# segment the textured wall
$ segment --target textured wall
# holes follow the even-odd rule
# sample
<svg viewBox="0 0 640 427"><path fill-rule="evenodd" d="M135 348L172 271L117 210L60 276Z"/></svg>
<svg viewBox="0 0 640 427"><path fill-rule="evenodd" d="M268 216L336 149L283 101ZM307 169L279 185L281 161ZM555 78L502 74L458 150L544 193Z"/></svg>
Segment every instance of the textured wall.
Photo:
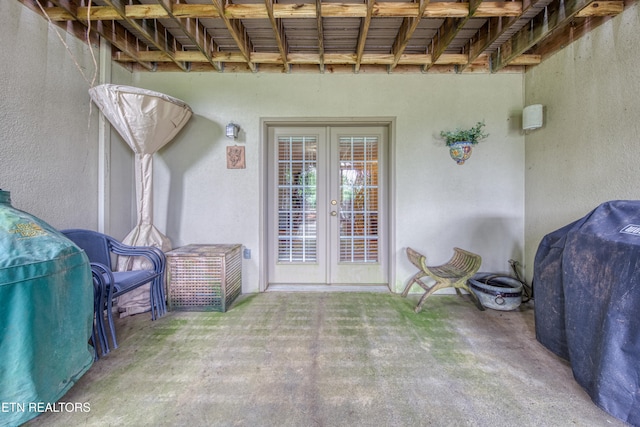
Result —
<svg viewBox="0 0 640 427"><path fill-rule="evenodd" d="M525 75L525 98L527 104L541 103L545 105L545 126L526 135L526 215L526 229L525 233L527 269L529 278L533 272L533 259L539 243L544 235L583 216L604 201L619 199L640 199L640 175L638 171L638 153L640 145L640 81L638 74L640 59L636 49L640 44L640 10L637 3L626 11L567 47Z"/></svg>
<svg viewBox="0 0 640 427"><path fill-rule="evenodd" d="M14 207L28 212L59 228L78 227L95 228L97 215L96 134L96 112L90 113L88 90L89 84L75 66L74 60L90 79L95 68L86 45L58 29L70 53L44 19L15 1L2 1L0 5L0 38L4 47L0 50L0 159L0 188L11 192Z"/></svg>
<svg viewBox="0 0 640 427"><path fill-rule="evenodd" d="M401 289L414 270L405 257L404 248L410 246L422 251L434 262L443 262L451 256L453 245L476 251L484 257L483 269L490 271L507 271L509 257L522 260L524 225L524 139L519 129L519 116L523 101L523 76L518 74L476 75L365 75L297 74L141 73L134 76L135 85L169 94L187 102L194 109L194 116L174 141L156 155L156 224L177 244L214 242L239 242L252 249L252 260L244 261L245 292L257 290L259 274L266 266L260 265L261 253L262 214L261 195L265 173L262 163L264 151L260 133L260 119L266 117L354 117L391 116L396 118L395 138L393 142L393 196L395 236L393 260L397 268L395 289ZM436 138L440 130L472 125L484 118L490 137L478 145L465 165L459 167L450 157L444 143ZM226 170L224 149L231 142L224 137L224 127L231 120L242 126L241 144L246 146L246 170Z"/></svg>
<svg viewBox="0 0 640 427"><path fill-rule="evenodd" d="M132 75L120 70L112 75L112 81L156 90L185 100L194 110L194 116L174 141L156 155L155 208L156 224L173 240L174 246L206 242L240 242L252 250L253 259L245 261L245 292L255 291L265 266L261 264L264 169L260 119L266 117L395 117L392 152L393 262L396 272L394 289L401 289L413 270L403 251L408 245L424 252L434 264L449 258L455 245L479 252L484 258L483 270L507 271L509 258L522 259L524 244L524 139L519 129L519 116L523 103L523 78L520 74L438 75L366 74L353 75L299 74L141 73ZM60 227L77 226L97 228L97 108L89 118L88 87L56 35L49 30L46 21L16 2L2 2L2 40L13 48L1 51L0 73L3 90L1 128L0 186L12 191L18 207L27 210ZM120 137L111 137L108 145L109 175L108 214L111 234L121 238L129 228L133 207L132 159ZM491 137L475 148L472 158L463 166L456 166L438 135L439 130L470 126L484 118ZM231 120L242 125L241 141L246 147L247 170L226 170L224 151L229 142L223 135L223 127ZM65 39L84 72L90 75L94 67L86 46L65 33Z"/></svg>

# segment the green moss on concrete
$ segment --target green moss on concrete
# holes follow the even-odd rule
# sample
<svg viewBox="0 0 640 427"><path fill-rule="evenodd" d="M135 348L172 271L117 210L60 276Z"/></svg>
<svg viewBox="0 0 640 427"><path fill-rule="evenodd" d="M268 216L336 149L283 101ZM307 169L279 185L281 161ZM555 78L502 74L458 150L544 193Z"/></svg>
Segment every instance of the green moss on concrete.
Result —
<svg viewBox="0 0 640 427"><path fill-rule="evenodd" d="M430 297L420 314L413 311L419 296L404 297L388 294L291 294L267 293L243 298L227 312L172 312L153 322L141 315L117 320L121 347L96 363L63 400L91 403L91 414L44 414L38 421L47 426L88 425L304 425L523 425L543 425L551 419L558 401L564 399L566 382L547 387L557 375L547 374L550 356L542 351L538 367L517 366L527 372L508 372L511 359L519 359L512 348L503 348L490 334L502 320L478 311L469 299L453 295ZM581 416L591 406L576 405L576 396L569 405L581 420L594 418ZM518 323L521 313L507 313L503 315ZM528 376L546 376L546 380L521 381ZM538 408L530 406L531 394L536 395ZM541 395L552 403L547 406Z"/></svg>

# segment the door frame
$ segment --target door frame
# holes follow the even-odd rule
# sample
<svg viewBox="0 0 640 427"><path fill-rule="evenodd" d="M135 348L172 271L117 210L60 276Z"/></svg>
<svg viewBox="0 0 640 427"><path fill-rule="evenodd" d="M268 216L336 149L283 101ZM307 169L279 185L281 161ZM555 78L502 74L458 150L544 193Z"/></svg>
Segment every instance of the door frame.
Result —
<svg viewBox="0 0 640 427"><path fill-rule="evenodd" d="M295 117L266 117L260 118L259 177L259 235L260 254L258 258L259 267L259 292L265 292L268 285L268 264L269 260L268 251L268 217L267 213L268 205L268 147L269 127L293 126L298 127L310 126L314 127L323 126L382 126L388 128L387 160L388 164L387 173L387 236L388 240L387 257L389 289L394 289L396 273L395 256L395 216L395 174L395 139L396 117L317 117L313 118Z"/></svg>

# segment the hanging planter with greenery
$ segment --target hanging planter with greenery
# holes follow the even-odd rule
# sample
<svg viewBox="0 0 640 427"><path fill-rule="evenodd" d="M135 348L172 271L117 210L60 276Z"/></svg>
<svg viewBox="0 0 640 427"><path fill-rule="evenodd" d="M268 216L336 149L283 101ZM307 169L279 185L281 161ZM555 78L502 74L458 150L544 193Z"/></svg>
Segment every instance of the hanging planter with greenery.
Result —
<svg viewBox="0 0 640 427"><path fill-rule="evenodd" d="M441 131L440 136L445 139L446 144L450 150L450 156L456 161L458 165L462 165L471 155L473 145L476 145L481 140L489 136L489 134L483 132L483 128L485 125L484 120L483 122L479 122L473 127L469 129L462 129L458 128L454 131Z"/></svg>

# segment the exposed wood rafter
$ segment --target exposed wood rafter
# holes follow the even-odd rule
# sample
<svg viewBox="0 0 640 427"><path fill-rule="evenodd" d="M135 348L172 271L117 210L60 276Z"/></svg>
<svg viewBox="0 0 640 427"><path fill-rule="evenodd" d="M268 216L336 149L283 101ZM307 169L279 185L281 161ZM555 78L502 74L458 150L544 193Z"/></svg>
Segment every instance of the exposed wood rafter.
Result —
<svg viewBox="0 0 640 427"><path fill-rule="evenodd" d="M213 59L213 54L218 50L215 41L207 35L206 28L200 24L196 18L180 16L177 10L177 5L171 0L157 0L158 5L147 5L147 10L141 9L142 14L138 15L137 19L145 19L152 16L156 19L164 18L163 12L166 14L166 18L171 20L176 23L183 33L191 42L195 46L197 50L216 71L222 71L222 66L220 62ZM129 6L126 12L136 14L136 6ZM182 52L176 52L176 57L180 56ZM148 12L150 16L143 14Z"/></svg>
<svg viewBox="0 0 640 427"><path fill-rule="evenodd" d="M414 17L405 17L399 30L392 48L392 54L394 55L394 59L389 68L390 71L394 69L398 64L407 45L411 39L415 30L420 22L421 17L423 17L427 6L429 4L429 0L418 0L418 6L417 15Z"/></svg>
<svg viewBox="0 0 640 427"><path fill-rule="evenodd" d="M318 38L318 46L319 66L320 72L325 72L325 61L324 42L323 25L322 8L322 4L320 1L316 1L316 19Z"/></svg>
<svg viewBox="0 0 640 427"><path fill-rule="evenodd" d="M627 5L638 0L537 0L452 2L439 0L405 0L381 2L374 0L339 3L308 0L300 3L280 3L276 0L242 0L241 4L228 0L212 0L208 3L190 3L197 0L127 0L71 0L50 0L42 10L52 22L75 24L70 26L77 35L80 23L113 45L113 58L140 70L205 71L209 70L226 71L274 71L278 66L281 72L302 71L314 67L321 72L350 69L356 73L378 69L394 72L477 72L519 70L538 64L552 53L624 10ZM18 0L36 11L37 0ZM425 30L431 35L424 41ZM252 19L265 21L253 24Z"/></svg>
<svg viewBox="0 0 640 427"><path fill-rule="evenodd" d="M498 15L490 16L487 21L479 30L477 34L469 43L466 50L468 53L469 59L467 63L460 66L459 71L463 71L495 42L501 36L513 25L515 24L523 12L521 4L519 10L512 15ZM540 0L532 0L528 2L527 10L533 7ZM504 3L506 8L511 3ZM529 66L534 64L525 64ZM475 14L478 15L477 9Z"/></svg>
<svg viewBox="0 0 640 427"><path fill-rule="evenodd" d="M124 52L137 63L145 69L152 70L156 67L154 64L140 58L141 51L138 47L137 39L116 22L98 20L89 22L85 20L86 15L78 15L78 8L76 4L69 0L52 0L51 2L75 20L76 20L91 28L89 29L98 34L122 52Z"/></svg>
<svg viewBox="0 0 640 427"><path fill-rule="evenodd" d="M287 58L287 51L286 37L284 34L283 26L280 18L276 18L274 12L274 0L265 0L265 4L269 21L273 30L277 45L280 56L279 56L278 60L281 61L285 71L290 73L290 65Z"/></svg>
<svg viewBox="0 0 640 427"><path fill-rule="evenodd" d="M375 5L375 0L367 0L366 7L367 5L365 16L361 18L361 22L360 26L358 39L356 51L356 62L354 66L354 70L356 73L359 72L363 57L366 44L367 37L371 23L372 18L373 14L373 10Z"/></svg>
<svg viewBox="0 0 640 427"><path fill-rule="evenodd" d="M212 0L215 7L220 17L224 22L229 32L236 43L247 65L252 71L256 72L256 65L252 62L251 57L252 48L251 43L247 35L244 27L240 19L230 18L225 12L225 3L221 0Z"/></svg>
<svg viewBox="0 0 640 427"><path fill-rule="evenodd" d="M553 0L537 15L526 25L505 43L501 46L498 52L493 55L492 67L492 71L497 71L513 62L516 58L529 50L535 45L544 41L544 39L550 37L554 31L561 30L564 26L572 25L579 16L582 10L585 16L590 16L591 11L600 9L600 6L609 2L598 2L594 0ZM613 10L615 14L615 8L603 7L603 9Z"/></svg>
<svg viewBox="0 0 640 427"><path fill-rule="evenodd" d="M123 20L129 24L139 35L141 39L158 50L162 52L183 71L188 71L188 66L183 62L176 60L175 55L175 50L181 50L181 46L173 38L156 19L137 19L127 16L126 10L126 5L119 0L103 0L109 7L116 11L118 15L118 19ZM171 40L168 40L166 36L168 34Z"/></svg>

